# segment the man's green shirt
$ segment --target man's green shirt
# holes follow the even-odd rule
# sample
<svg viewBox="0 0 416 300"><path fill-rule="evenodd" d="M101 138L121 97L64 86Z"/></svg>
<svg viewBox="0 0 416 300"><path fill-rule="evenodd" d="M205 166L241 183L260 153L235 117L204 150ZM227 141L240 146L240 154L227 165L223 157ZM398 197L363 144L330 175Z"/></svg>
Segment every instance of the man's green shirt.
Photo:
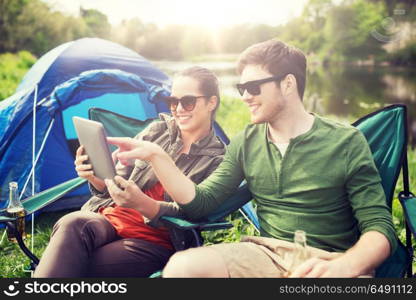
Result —
<svg viewBox="0 0 416 300"><path fill-rule="evenodd" d="M230 142L224 160L213 174L196 187L196 196L190 203L180 206L190 218L199 218L209 213L236 191L242 180L246 179L249 188L257 205L257 214L259 219L261 235L291 241L295 230L306 230L309 245L329 251L345 251L356 243L360 235L369 231L378 231L385 235L394 251L397 245L397 241L390 211L386 204L384 191L366 139L358 129L316 116L312 128L307 132L292 139L283 157L276 146L268 138L266 124L250 124Z"/></svg>

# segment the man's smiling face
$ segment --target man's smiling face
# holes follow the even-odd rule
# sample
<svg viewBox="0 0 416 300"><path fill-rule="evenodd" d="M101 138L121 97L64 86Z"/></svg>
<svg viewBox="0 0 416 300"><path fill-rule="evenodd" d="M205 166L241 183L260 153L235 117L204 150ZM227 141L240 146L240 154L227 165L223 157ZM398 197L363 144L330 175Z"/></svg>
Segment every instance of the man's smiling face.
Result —
<svg viewBox="0 0 416 300"><path fill-rule="evenodd" d="M285 108L286 104L285 100L279 88L280 84L278 81L270 81L272 82L267 82L260 85L260 95L252 95L245 89L242 99L248 106L250 113L252 123L261 123L274 121L278 116L281 111ZM241 74L240 83L244 84L250 81L259 80L274 76L266 70L260 65L256 65L250 64L245 67Z"/></svg>

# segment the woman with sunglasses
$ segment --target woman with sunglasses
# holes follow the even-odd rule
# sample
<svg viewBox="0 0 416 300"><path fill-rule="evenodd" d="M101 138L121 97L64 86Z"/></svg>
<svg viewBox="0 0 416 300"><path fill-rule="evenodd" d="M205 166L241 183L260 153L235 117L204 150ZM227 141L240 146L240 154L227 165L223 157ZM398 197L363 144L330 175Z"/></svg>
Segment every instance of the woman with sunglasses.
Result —
<svg viewBox="0 0 416 300"><path fill-rule="evenodd" d="M78 175L88 180L93 197L78 211L65 215L55 224L51 239L35 272L35 277L146 277L163 268L169 258L175 251L168 232L159 221L161 215L180 216L181 211L165 192L149 164L137 159L131 167L118 163L116 167L118 176L106 182L94 176L91 165L87 163L88 157L81 146L77 152L75 164ZM217 77L210 71L200 67L191 67L177 74L173 81L171 95L165 100L173 115L160 114L160 121L155 121L133 139L153 142L166 151L181 171L195 183L199 183L215 170L223 158L226 148L215 134L212 126L220 100Z"/></svg>

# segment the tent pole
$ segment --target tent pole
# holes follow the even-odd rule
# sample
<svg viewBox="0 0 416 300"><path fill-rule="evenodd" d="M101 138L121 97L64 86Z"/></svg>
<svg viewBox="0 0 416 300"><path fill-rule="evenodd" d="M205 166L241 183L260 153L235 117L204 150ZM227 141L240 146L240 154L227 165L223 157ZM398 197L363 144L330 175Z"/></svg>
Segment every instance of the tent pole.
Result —
<svg viewBox="0 0 416 300"><path fill-rule="evenodd" d="M32 121L33 119L32 134L32 166L34 166L32 174L32 197L35 193L35 167L36 145L36 110L38 94L38 84L36 84L35 89L33 105L33 116ZM34 227L35 217L34 213L32 213L31 224L31 251L33 254L34 248ZM33 277L33 270L31 273L31 277Z"/></svg>
<svg viewBox="0 0 416 300"><path fill-rule="evenodd" d="M36 148L36 110L38 94L38 85L36 84L34 94L33 109L33 113L32 140L32 165L33 167L35 162ZM31 250L33 253L34 247L34 215L32 212L31 237ZM32 197L35 193L35 171L33 171L32 176Z"/></svg>
<svg viewBox="0 0 416 300"><path fill-rule="evenodd" d="M254 225L254 224L248 217L240 207L239 211L240 213L249 223L250 224L252 225L257 233L260 233L259 229Z"/></svg>
<svg viewBox="0 0 416 300"><path fill-rule="evenodd" d="M47 139L53 126L55 119L52 119L50 123L44 138L42 142L38 152L31 169L24 186L19 197L19 199L21 199L28 184L29 180L33 175L35 168L36 165L44 148ZM32 212L32 253L33 251L33 247L34 235L33 237L34 229L34 215ZM33 182L32 185L32 194L34 193L33 188ZM31 271L31 275L33 278L33 271Z"/></svg>
<svg viewBox="0 0 416 300"><path fill-rule="evenodd" d="M42 152L47 139L49 135L55 120L56 119L52 119L47 130L44 140L43 140L39 150L35 161L35 166L37 163L37 162L39 159ZM32 167L24 186L19 197L20 201L25 191L26 190L29 180L31 177L34 170L34 165L32 165Z"/></svg>

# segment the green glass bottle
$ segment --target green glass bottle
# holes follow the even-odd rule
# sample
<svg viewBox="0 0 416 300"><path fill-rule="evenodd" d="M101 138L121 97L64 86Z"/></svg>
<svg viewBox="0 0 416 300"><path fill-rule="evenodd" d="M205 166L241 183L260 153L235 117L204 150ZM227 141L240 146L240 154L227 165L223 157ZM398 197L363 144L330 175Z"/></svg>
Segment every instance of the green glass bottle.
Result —
<svg viewBox="0 0 416 300"><path fill-rule="evenodd" d="M26 213L22 204L18 197L18 182L9 182L9 202L8 206L6 210L9 216L17 219L14 222L17 230L24 239L26 237L25 228L25 217ZM8 229L7 232L9 241L13 242L17 242L15 234Z"/></svg>
<svg viewBox="0 0 416 300"><path fill-rule="evenodd" d="M300 265L304 262L310 257L309 252L307 247L307 243L306 232L301 230L296 230L294 234L294 249L293 251L291 265L290 263L289 275Z"/></svg>

